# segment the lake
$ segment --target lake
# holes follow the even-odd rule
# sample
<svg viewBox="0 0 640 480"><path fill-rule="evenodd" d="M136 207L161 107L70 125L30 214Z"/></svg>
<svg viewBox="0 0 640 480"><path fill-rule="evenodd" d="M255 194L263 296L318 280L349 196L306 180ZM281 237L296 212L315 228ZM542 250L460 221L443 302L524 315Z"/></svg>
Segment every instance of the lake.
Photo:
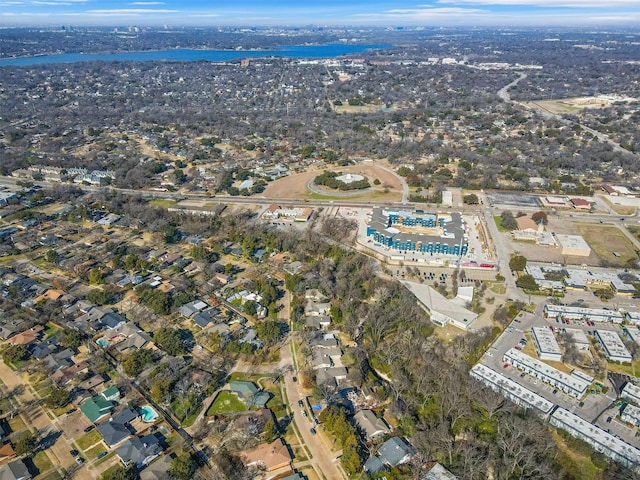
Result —
<svg viewBox="0 0 640 480"><path fill-rule="evenodd" d="M342 55L358 53L373 49L390 48L392 45L368 45L328 44L327 45L293 46L280 47L268 50L217 50L177 49L154 51L99 54L72 53L15 58L0 59L0 66L28 66L61 63L71 63L91 61L156 61L189 62L199 61L222 62L246 58L269 57L279 57L305 59L322 58L334 58Z"/></svg>

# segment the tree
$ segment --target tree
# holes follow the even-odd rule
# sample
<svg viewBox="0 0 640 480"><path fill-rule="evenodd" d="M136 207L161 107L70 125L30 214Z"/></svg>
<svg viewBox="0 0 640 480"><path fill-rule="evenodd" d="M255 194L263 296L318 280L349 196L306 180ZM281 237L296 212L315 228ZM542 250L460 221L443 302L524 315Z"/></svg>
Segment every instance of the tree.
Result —
<svg viewBox="0 0 640 480"><path fill-rule="evenodd" d="M272 420L274 419L270 419L265 423L264 430L264 436L266 443L270 443L276 440L280 435L277 424Z"/></svg>
<svg viewBox="0 0 640 480"><path fill-rule="evenodd" d="M543 211L539 211L532 214L531 217L534 222L538 224L548 224L548 219L547 214Z"/></svg>
<svg viewBox="0 0 640 480"><path fill-rule="evenodd" d="M29 353L25 345L10 345L5 348L2 354L4 362L8 364L10 363L14 363L25 360L29 357Z"/></svg>
<svg viewBox="0 0 640 480"><path fill-rule="evenodd" d="M523 275L517 280L516 285L520 288L525 289L523 290L537 291L539 287L538 286L533 275Z"/></svg>
<svg viewBox="0 0 640 480"><path fill-rule="evenodd" d="M74 330L65 330L61 336L61 344L65 347L75 349L79 347L82 341L81 335L78 331Z"/></svg>
<svg viewBox="0 0 640 480"><path fill-rule="evenodd" d="M248 315L252 316L257 314L257 309L256 304L254 301L250 300L244 303L243 308L243 312Z"/></svg>
<svg viewBox="0 0 640 480"><path fill-rule="evenodd" d="M513 256L512 256L509 262L509 267L510 267L512 271L524 271L526 267L527 261L526 257L519 255L515 255Z"/></svg>
<svg viewBox="0 0 640 480"><path fill-rule="evenodd" d="M475 194L468 194L463 197L463 200L464 204L473 205L477 205L479 202L478 196Z"/></svg>
<svg viewBox="0 0 640 480"><path fill-rule="evenodd" d="M137 376L143 371L147 364L153 362L153 355L151 351L142 349L137 349L126 356L122 362L123 369L126 374L130 376Z"/></svg>
<svg viewBox="0 0 640 480"><path fill-rule="evenodd" d="M16 455L20 456L24 455L31 456L34 452L36 448L37 444L36 440L35 435L28 431L24 431L17 437L14 443L14 450Z"/></svg>
<svg viewBox="0 0 640 480"><path fill-rule="evenodd" d="M66 406L71 400L69 392L66 389L54 387L51 391L48 397L46 398L45 403L48 408L60 408Z"/></svg>
<svg viewBox="0 0 640 480"><path fill-rule="evenodd" d="M513 230L517 229L517 223L513 215L510 211L503 211L501 215L502 223L502 227L505 229L509 230Z"/></svg>
<svg viewBox="0 0 640 480"><path fill-rule="evenodd" d="M276 320L272 319L268 319L255 325L255 329L258 336L261 339L268 345L273 345L277 343L280 339L282 335L283 329L283 324Z"/></svg>
<svg viewBox="0 0 640 480"><path fill-rule="evenodd" d="M58 255L56 251L52 249L50 250L48 250L45 255L45 261L49 262L47 263L53 263L57 261Z"/></svg>
<svg viewBox="0 0 640 480"><path fill-rule="evenodd" d="M102 272L99 268L94 268L90 270L89 276L89 280L90 284L94 285L98 285L103 284L105 283Z"/></svg>
<svg viewBox="0 0 640 480"><path fill-rule="evenodd" d="M182 335L180 331L176 329L168 327L164 327L154 331L154 341L162 350L171 355L177 356L186 353L186 350L182 339Z"/></svg>
<svg viewBox="0 0 640 480"><path fill-rule="evenodd" d="M170 474L177 480L186 480L191 479L197 468L197 465L191 454L185 452L177 456L172 461L169 470Z"/></svg>
<svg viewBox="0 0 640 480"><path fill-rule="evenodd" d="M138 477L138 472L135 464L125 468L121 465L117 465L116 469L109 469L101 476L101 480L136 480Z"/></svg>

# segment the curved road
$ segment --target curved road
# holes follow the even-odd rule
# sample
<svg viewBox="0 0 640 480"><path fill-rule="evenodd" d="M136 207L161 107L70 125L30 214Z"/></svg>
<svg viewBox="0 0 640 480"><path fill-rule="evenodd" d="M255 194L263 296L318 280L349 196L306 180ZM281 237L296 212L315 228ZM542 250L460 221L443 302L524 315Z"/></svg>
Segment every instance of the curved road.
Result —
<svg viewBox="0 0 640 480"><path fill-rule="evenodd" d="M520 77L508 84L501 88L497 93L497 94L503 101L507 102L511 101L510 95L508 92L508 90L516 85L528 76L524 73L520 73Z"/></svg>

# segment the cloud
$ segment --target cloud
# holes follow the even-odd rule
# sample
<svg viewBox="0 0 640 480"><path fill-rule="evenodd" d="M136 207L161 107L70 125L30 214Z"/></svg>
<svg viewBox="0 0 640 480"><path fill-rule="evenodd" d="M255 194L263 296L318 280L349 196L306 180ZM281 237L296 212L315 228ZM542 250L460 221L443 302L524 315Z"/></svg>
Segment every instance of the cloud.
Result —
<svg viewBox="0 0 640 480"><path fill-rule="evenodd" d="M553 7L560 7L579 8L583 9L590 8L595 8L638 7L638 0L436 0L440 4L445 4L489 5L514 6ZM420 7L427 7L430 5L420 5Z"/></svg>
<svg viewBox="0 0 640 480"><path fill-rule="evenodd" d="M179 13L179 10L165 9L98 9L94 10L88 10L82 13L92 14L111 15L118 15L141 14L156 14L175 13Z"/></svg>
<svg viewBox="0 0 640 480"><path fill-rule="evenodd" d="M131 2L130 5L164 5L165 3L166 2L154 1L137 1L135 2Z"/></svg>

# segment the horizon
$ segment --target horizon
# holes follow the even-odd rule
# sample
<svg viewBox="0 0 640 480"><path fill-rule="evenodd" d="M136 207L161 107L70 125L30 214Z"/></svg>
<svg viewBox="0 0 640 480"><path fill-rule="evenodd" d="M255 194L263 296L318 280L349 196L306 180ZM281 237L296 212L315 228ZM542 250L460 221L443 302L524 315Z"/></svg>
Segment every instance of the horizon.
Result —
<svg viewBox="0 0 640 480"><path fill-rule="evenodd" d="M355 0L346 3L333 0L307 2L302 6L291 0L278 0L267 5L259 0L239 0L231 7L216 7L200 1L180 2L173 0L145 1L127 0L0 0L0 28L60 26L87 27L111 27L128 26L151 27L225 27L229 26L286 27L302 26L331 27L536 27L544 26L603 27L640 25L640 6L636 0L433 0L426 2L369 1Z"/></svg>

